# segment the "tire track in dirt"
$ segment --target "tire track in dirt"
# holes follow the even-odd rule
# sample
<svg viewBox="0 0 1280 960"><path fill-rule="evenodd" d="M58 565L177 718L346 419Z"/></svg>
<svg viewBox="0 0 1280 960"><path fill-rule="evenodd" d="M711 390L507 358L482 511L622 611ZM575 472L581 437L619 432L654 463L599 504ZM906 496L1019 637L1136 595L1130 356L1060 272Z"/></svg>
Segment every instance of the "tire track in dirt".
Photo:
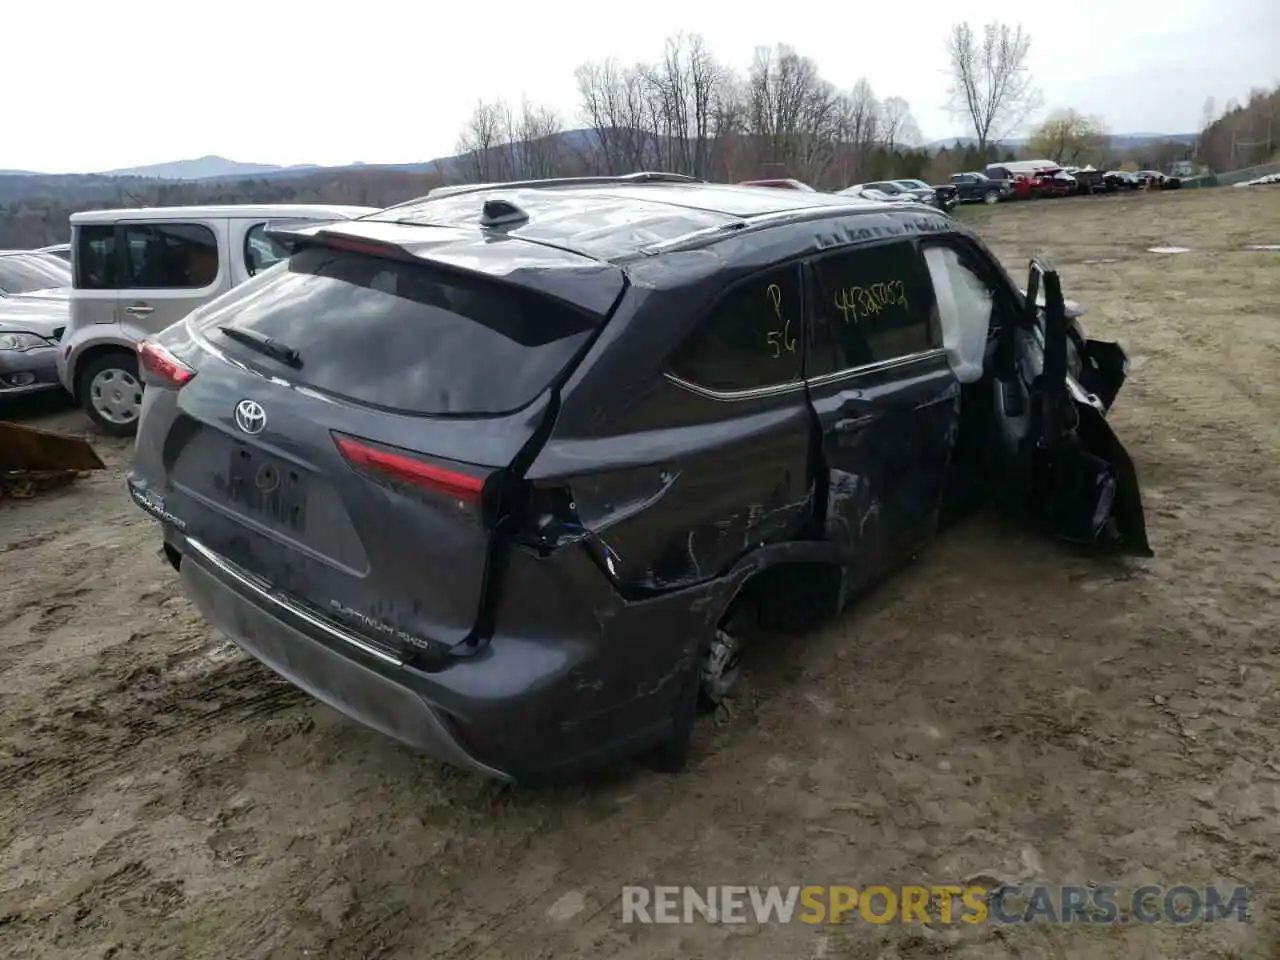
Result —
<svg viewBox="0 0 1280 960"><path fill-rule="evenodd" d="M154 662L137 665L115 681L110 695L93 697L86 703L76 694L87 677L79 674L62 680L52 701L43 705L44 717L25 717L41 746L35 751L13 745L13 736L0 737L0 794L9 798L0 812L0 830L13 827L34 809L51 809L55 797L68 804L93 782L144 761L139 752L150 754L229 724L247 725L305 701L300 692L253 661L246 659L193 676L181 683L166 683L166 675ZM21 726L24 717L13 718Z"/></svg>

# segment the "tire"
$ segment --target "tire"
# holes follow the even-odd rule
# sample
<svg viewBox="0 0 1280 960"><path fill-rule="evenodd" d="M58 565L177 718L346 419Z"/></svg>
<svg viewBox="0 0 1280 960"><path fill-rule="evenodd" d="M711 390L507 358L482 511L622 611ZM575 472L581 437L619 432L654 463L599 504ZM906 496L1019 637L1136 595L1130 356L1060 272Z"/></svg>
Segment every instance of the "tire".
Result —
<svg viewBox="0 0 1280 960"><path fill-rule="evenodd" d="M114 350L92 359L77 375L77 393L82 409L98 429L106 435L116 437L129 437L135 435L141 408L142 385L139 375L136 357L122 350Z"/></svg>
<svg viewBox="0 0 1280 960"><path fill-rule="evenodd" d="M999 202L999 195L993 191L988 193L983 197L983 202L987 204L995 204Z"/></svg>

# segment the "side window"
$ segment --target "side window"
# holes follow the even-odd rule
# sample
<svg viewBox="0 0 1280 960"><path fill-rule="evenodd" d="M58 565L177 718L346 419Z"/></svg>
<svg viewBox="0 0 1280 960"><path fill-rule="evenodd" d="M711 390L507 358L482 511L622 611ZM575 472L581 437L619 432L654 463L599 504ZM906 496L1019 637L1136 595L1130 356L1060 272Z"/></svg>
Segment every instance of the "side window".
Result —
<svg viewBox="0 0 1280 960"><path fill-rule="evenodd" d="M993 290L981 272L975 252L963 247L939 244L925 245L924 256L935 295L937 312L949 363L961 384L975 382L981 378L986 344L996 308L996 300Z"/></svg>
<svg viewBox="0 0 1280 960"><path fill-rule="evenodd" d="M85 225L76 227L73 251L73 284L76 289L93 290L111 290L117 287L117 269L116 228L111 225Z"/></svg>
<svg viewBox="0 0 1280 960"><path fill-rule="evenodd" d="M219 263L216 237L209 227L198 224L170 223L166 224L126 224L124 228L126 275L121 286L127 289L197 289L209 286L217 278Z"/></svg>
<svg viewBox="0 0 1280 960"><path fill-rule="evenodd" d="M716 391L739 391L772 386L800 380L802 347L801 276L798 264L760 274L732 288L701 322L696 332L675 351L669 365L670 373L687 382Z"/></svg>
<svg viewBox="0 0 1280 960"><path fill-rule="evenodd" d="M943 346L935 311L932 287L914 242L897 241L889 243L862 247L822 258L813 262L818 298L813 312L815 329L811 376L891 360Z"/></svg>
<svg viewBox="0 0 1280 960"><path fill-rule="evenodd" d="M250 277L288 258L288 252L276 241L267 235L265 222L253 226L246 234L243 253L245 268Z"/></svg>

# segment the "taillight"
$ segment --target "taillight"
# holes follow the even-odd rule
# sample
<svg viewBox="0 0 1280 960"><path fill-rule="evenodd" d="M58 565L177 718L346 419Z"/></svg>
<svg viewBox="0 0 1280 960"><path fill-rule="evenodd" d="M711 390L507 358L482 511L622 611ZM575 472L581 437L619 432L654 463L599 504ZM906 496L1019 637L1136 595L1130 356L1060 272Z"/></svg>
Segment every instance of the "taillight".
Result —
<svg viewBox="0 0 1280 960"><path fill-rule="evenodd" d="M405 454L392 452L349 437L335 435L335 442L341 454L352 465L439 495L443 495L454 501L461 507L472 507L480 505L485 479L439 466Z"/></svg>
<svg viewBox="0 0 1280 960"><path fill-rule="evenodd" d="M187 384L197 372L160 345L146 341L139 341L138 346L138 359L145 381L153 384L177 388Z"/></svg>

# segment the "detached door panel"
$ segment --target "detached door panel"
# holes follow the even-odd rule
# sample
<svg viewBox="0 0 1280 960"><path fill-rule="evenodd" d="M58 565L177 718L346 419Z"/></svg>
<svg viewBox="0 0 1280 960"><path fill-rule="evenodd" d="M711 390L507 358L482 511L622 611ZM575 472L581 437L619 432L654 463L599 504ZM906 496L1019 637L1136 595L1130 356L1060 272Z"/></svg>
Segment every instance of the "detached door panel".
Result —
<svg viewBox="0 0 1280 960"><path fill-rule="evenodd" d="M1067 541L1103 545L1122 553L1150 556L1140 489L1132 460L1104 418L1104 399L1089 393L1071 373L1071 347L1074 340L1057 273L1047 264L1032 260L1022 321L1012 334L1009 360L998 368L994 386L997 414L1004 440L1006 503L1027 519ZM1123 353L1118 347L1104 359L1123 367ZM1084 356L1082 366L1088 368L1096 358Z"/></svg>

